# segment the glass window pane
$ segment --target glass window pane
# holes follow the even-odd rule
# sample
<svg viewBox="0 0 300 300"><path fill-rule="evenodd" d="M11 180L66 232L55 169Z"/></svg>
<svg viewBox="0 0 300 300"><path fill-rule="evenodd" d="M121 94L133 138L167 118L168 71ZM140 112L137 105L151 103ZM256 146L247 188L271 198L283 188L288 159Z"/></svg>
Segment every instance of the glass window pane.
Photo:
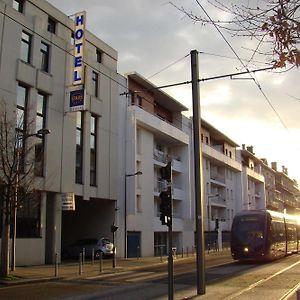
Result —
<svg viewBox="0 0 300 300"><path fill-rule="evenodd" d="M44 113L44 104L45 96L40 94L38 94L37 99L37 113L41 115L45 114Z"/></svg>
<svg viewBox="0 0 300 300"><path fill-rule="evenodd" d="M91 133L95 133L96 127L95 129L96 123L96 118L93 116L91 116Z"/></svg>
<svg viewBox="0 0 300 300"><path fill-rule="evenodd" d="M24 32L22 32L22 40L29 43L30 41L30 35L28 33Z"/></svg>
<svg viewBox="0 0 300 300"><path fill-rule="evenodd" d="M81 132L82 131L78 130L76 132L76 145L81 145Z"/></svg>
<svg viewBox="0 0 300 300"><path fill-rule="evenodd" d="M26 93L26 88L22 86L18 85L17 90L17 105L24 108L25 107Z"/></svg>
<svg viewBox="0 0 300 300"><path fill-rule="evenodd" d="M41 116L37 115L36 120L36 132L41 129L44 128L44 123L43 125L44 118Z"/></svg>
<svg viewBox="0 0 300 300"><path fill-rule="evenodd" d="M31 36L25 32L22 32L21 47L21 59L26 62L29 63L30 63L30 52Z"/></svg>
<svg viewBox="0 0 300 300"><path fill-rule="evenodd" d="M23 130L24 128L24 111L20 109L17 109L17 118L16 127L19 129Z"/></svg>
<svg viewBox="0 0 300 300"><path fill-rule="evenodd" d="M95 149L95 140L96 140L94 135L91 135L90 142L90 147L91 149Z"/></svg>
<svg viewBox="0 0 300 300"><path fill-rule="evenodd" d="M82 123L81 125L82 121L82 113L80 112L76 112L76 126L77 128L81 128L82 127Z"/></svg>

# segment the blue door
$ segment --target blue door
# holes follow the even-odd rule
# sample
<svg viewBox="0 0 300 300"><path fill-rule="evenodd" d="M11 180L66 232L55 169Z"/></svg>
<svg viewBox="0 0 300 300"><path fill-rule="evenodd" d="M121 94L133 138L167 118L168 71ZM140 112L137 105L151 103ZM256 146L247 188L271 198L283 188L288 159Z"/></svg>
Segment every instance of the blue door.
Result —
<svg viewBox="0 0 300 300"><path fill-rule="evenodd" d="M127 254L128 258L140 257L140 239L141 233L139 232L133 232L129 231L127 234Z"/></svg>

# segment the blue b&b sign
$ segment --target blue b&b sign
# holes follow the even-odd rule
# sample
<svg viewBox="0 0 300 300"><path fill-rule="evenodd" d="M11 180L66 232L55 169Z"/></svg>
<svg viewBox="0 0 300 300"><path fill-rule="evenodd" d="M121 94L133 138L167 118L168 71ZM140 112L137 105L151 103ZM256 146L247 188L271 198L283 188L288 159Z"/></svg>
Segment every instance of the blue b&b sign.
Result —
<svg viewBox="0 0 300 300"><path fill-rule="evenodd" d="M75 111L81 111L85 109L85 90L83 89L78 89L80 90L71 91L70 94L70 111L74 112Z"/></svg>

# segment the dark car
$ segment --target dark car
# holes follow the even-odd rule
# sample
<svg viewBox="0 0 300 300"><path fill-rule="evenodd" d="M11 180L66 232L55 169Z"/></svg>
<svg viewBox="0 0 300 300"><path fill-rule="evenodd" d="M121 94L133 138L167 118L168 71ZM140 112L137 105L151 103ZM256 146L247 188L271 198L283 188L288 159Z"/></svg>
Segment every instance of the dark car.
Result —
<svg viewBox="0 0 300 300"><path fill-rule="evenodd" d="M85 251L85 256L87 257L91 257L94 250L94 255L95 259L100 257L100 253L102 253L103 257L109 257L113 255L113 249L114 245L113 244L109 239L105 238L89 238L87 239L81 239L75 242L65 249L65 257L74 258L78 258L81 252Z"/></svg>

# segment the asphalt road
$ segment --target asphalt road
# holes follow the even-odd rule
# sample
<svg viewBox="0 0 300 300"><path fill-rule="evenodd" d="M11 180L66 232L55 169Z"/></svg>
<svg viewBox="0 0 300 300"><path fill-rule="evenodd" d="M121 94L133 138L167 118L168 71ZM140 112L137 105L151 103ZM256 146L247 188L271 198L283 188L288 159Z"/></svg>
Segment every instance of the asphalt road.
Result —
<svg viewBox="0 0 300 300"><path fill-rule="evenodd" d="M108 274L105 276L96 276L83 279L64 280L60 281L1 288L0 291L0 299L19 299L17 300L29 299L33 300L37 299L54 300L52 299L75 300L102 299L138 300L145 299L168 299L168 291L167 264L164 263L126 271L120 273ZM248 288L253 284L264 279L287 267L296 263L299 259L298 254L272 263L266 264L242 263L234 262L228 258L220 257L216 256L207 262L206 278L207 282L206 289L206 294L199 298L204 299L265 299L279 299L283 295L298 282L300 281L300 264L289 270L264 282L255 288ZM191 297L195 298L196 290L196 280L195 259L176 261L174 268L174 277L175 299L182 299L185 297Z"/></svg>

